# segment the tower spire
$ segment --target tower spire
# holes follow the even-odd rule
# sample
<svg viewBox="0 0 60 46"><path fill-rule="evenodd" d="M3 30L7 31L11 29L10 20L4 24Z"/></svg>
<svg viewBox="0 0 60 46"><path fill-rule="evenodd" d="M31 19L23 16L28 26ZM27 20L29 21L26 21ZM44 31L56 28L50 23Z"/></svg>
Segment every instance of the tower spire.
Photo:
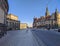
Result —
<svg viewBox="0 0 60 46"><path fill-rule="evenodd" d="M50 15L48 9L48 7L46 7L46 11L45 16L49 16Z"/></svg>
<svg viewBox="0 0 60 46"><path fill-rule="evenodd" d="M59 13L56 7L55 14L55 20L57 20L57 16Z"/></svg>
<svg viewBox="0 0 60 46"><path fill-rule="evenodd" d="M57 14L58 12L57 7L55 11Z"/></svg>
<svg viewBox="0 0 60 46"><path fill-rule="evenodd" d="M46 13L48 11L48 7L46 7Z"/></svg>

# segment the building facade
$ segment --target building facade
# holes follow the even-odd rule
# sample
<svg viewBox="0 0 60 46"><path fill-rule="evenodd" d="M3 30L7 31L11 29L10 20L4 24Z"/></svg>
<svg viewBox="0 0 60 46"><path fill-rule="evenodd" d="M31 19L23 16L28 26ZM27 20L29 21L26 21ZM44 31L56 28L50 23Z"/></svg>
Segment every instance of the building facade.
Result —
<svg viewBox="0 0 60 46"><path fill-rule="evenodd" d="M36 18L35 16L33 23L33 28L60 28L60 14L56 8L55 12L50 15L47 7L46 10L45 16L43 16L39 18Z"/></svg>
<svg viewBox="0 0 60 46"><path fill-rule="evenodd" d="M20 29L26 29L28 26L26 23L20 23Z"/></svg>
<svg viewBox="0 0 60 46"><path fill-rule="evenodd" d="M12 14L8 14L7 17L7 29L10 30L20 30L20 21L18 21L18 17Z"/></svg>
<svg viewBox="0 0 60 46"><path fill-rule="evenodd" d="M7 25L6 24L6 17L8 13L9 8L8 1L9 0L0 0L0 32L5 32L6 30Z"/></svg>

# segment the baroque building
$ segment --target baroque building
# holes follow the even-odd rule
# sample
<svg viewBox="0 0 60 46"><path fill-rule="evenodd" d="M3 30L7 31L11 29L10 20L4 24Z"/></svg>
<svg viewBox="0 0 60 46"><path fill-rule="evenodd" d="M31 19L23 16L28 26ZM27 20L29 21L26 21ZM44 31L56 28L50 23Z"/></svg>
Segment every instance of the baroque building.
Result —
<svg viewBox="0 0 60 46"><path fill-rule="evenodd" d="M33 21L34 19L33 24L33 28L60 28L60 14L56 8L55 12L50 15L48 9L48 7L46 7L46 9L45 16L43 16L39 18L34 18Z"/></svg>
<svg viewBox="0 0 60 46"><path fill-rule="evenodd" d="M20 21L18 20L18 16L12 14L8 14L7 17L7 30L20 30Z"/></svg>

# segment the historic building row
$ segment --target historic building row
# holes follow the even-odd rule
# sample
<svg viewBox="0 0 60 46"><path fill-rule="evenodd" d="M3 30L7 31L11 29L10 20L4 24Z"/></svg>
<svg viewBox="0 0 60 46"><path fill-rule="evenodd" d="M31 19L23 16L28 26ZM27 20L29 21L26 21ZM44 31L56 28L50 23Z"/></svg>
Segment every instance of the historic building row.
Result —
<svg viewBox="0 0 60 46"><path fill-rule="evenodd" d="M50 15L48 10L48 6L46 9L45 16L41 16L40 18L36 18L35 16L33 23L33 28L60 28L60 14L56 8L55 12Z"/></svg>

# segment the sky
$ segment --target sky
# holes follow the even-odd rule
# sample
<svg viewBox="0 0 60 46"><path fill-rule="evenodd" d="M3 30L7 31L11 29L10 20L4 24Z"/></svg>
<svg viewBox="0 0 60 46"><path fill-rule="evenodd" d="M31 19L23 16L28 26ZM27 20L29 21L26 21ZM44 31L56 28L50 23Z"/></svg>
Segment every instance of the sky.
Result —
<svg viewBox="0 0 60 46"><path fill-rule="evenodd" d="M55 12L56 7L60 13L60 0L8 0L9 6L9 13L13 14L17 16L18 16L19 21L21 21L21 23L27 23L30 27L33 22L33 20L34 16L38 18L41 16L45 16L45 12L47 5L48 7L48 9L51 15L54 11Z"/></svg>

